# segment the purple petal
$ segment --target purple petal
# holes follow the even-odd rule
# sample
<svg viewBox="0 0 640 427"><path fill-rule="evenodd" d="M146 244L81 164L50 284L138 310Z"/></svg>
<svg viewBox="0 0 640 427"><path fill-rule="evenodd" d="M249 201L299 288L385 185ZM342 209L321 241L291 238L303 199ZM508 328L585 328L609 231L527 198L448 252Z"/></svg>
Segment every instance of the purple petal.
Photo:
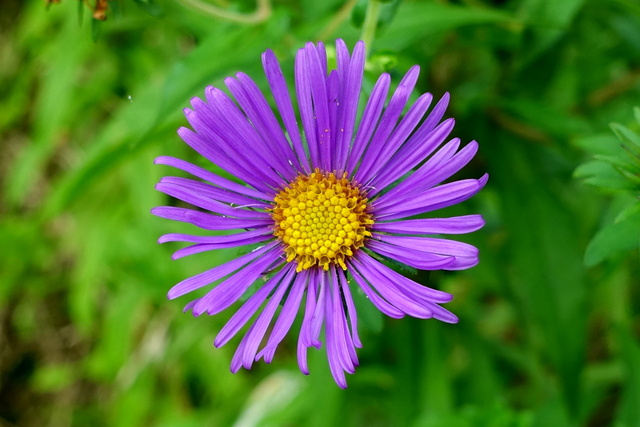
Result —
<svg viewBox="0 0 640 427"><path fill-rule="evenodd" d="M190 174L224 189L260 200L273 201L273 196L267 194L223 178L209 171L197 166L183 160L167 156L161 156L155 159L154 164L161 164L170 166L184 171L190 173Z"/></svg>
<svg viewBox="0 0 640 427"><path fill-rule="evenodd" d="M302 172L309 173L311 172L307 157L302 144L296 117L292 104L288 88L279 64L275 55L271 50L267 50L262 56L263 66L272 93L278 110L282 118L286 130L302 168Z"/></svg>
<svg viewBox="0 0 640 427"><path fill-rule="evenodd" d="M365 253L361 251L358 255L359 261L388 280L388 284L395 287L408 297L423 305L432 311L434 318L450 323L457 323L457 317L448 311L437 305L437 304L451 301L452 295L441 291L435 290L419 284L398 273L375 260Z"/></svg>
<svg viewBox="0 0 640 427"><path fill-rule="evenodd" d="M306 57L307 53L305 49L299 49L295 59L295 82L298 105L302 122L310 159L312 169L319 166L319 150L317 140L315 112L314 114L311 90L311 84L307 70L308 66Z"/></svg>
<svg viewBox="0 0 640 427"><path fill-rule="evenodd" d="M205 91L207 102L206 106L207 110L203 110L201 114L208 127L216 132L221 137L222 145L228 154L242 160L243 163L249 166L249 170L261 175L270 182L278 185L283 181L273 169L277 169L283 175L282 168L291 172L291 167L283 161L281 157L276 155L272 149L272 145L265 142L249 121L247 117L229 97L222 90L209 86ZM277 168L278 163L281 167Z"/></svg>
<svg viewBox="0 0 640 427"><path fill-rule="evenodd" d="M342 74L341 83L341 103L339 107L340 114L336 128L336 145L338 152L336 156L338 160L336 166L337 171L345 171L347 159L355 125L364 71L365 55L365 48L364 43L360 41L356 43L351 59L349 60L349 54L345 44L340 40L336 42L338 65L338 72Z"/></svg>
<svg viewBox="0 0 640 427"><path fill-rule="evenodd" d="M288 271L286 267L278 272L270 279L236 311L231 318L219 332L214 341L214 347L220 347L226 344L230 339L234 337L237 333L250 319L264 302L278 284L284 275Z"/></svg>
<svg viewBox="0 0 640 427"><path fill-rule="evenodd" d="M266 100L264 96L256 85L246 74L238 73L237 76L238 81L231 78L225 79L225 82L256 130L257 137L262 139L263 143L275 158L280 166L277 171L286 179L290 181L296 176L296 171L301 170L297 158L288 143L276 118Z"/></svg>
<svg viewBox="0 0 640 427"><path fill-rule="evenodd" d="M316 270L314 278L313 272L310 276L310 280L316 280L318 284L318 293L316 306L307 331L307 341L305 344L308 346L313 346L319 349L323 345L319 339L320 332L324 321L324 308L327 291L326 290L326 278L324 273Z"/></svg>
<svg viewBox="0 0 640 427"><path fill-rule="evenodd" d="M271 204L221 188L205 183L186 178L168 176L161 179L159 183L174 185L184 188L184 189L198 193L203 196L209 197L216 201L231 204L239 205L239 207L251 207L264 209L269 208Z"/></svg>
<svg viewBox="0 0 640 427"><path fill-rule="evenodd" d="M200 192L171 183L163 182L159 182L155 187L157 190L175 198L191 204L191 205L223 215L242 218L259 218L264 219L270 217L270 214L266 212L245 209L241 207L235 207L210 199Z"/></svg>
<svg viewBox="0 0 640 427"><path fill-rule="evenodd" d="M274 238L269 234L243 238L238 238L238 240L231 240L227 242L220 243L198 244L192 245L178 250L171 256L174 260L198 253L212 250L225 249L259 243L260 243Z"/></svg>
<svg viewBox="0 0 640 427"><path fill-rule="evenodd" d="M433 98L431 94L427 93L420 96L416 102L412 105L407 113L389 136L387 141L381 145L380 152L376 155L367 156L368 164L368 169L362 173L361 177L365 183L372 183L379 174L385 175L386 170L385 166L389 160L406 141L415 129L427 110Z"/></svg>
<svg viewBox="0 0 640 427"><path fill-rule="evenodd" d="M295 272L295 268L290 262L284 269L286 272L274 294L269 300L265 308L254 324L254 328L247 335L247 343L243 351L242 361L244 369L250 369L255 359L258 348L261 343L275 313L285 293L289 290Z"/></svg>
<svg viewBox="0 0 640 427"><path fill-rule="evenodd" d="M209 131L203 129L203 134L199 134L187 128L181 127L178 131L179 136L193 149L211 162L232 175L236 176L263 193L270 194L274 194L273 188L265 184L261 177L251 173L246 167L246 165L239 164L236 158L228 156L224 150L218 146L217 141L220 141L220 137ZM185 110L185 114L188 120L195 120L197 116L195 112L189 110Z"/></svg>
<svg viewBox="0 0 640 427"><path fill-rule="evenodd" d="M394 306L381 297L371 289L365 280L354 267L353 260L348 263L351 267L349 270L354 279L363 291L368 299L383 313L392 318L400 318L404 317L405 313Z"/></svg>
<svg viewBox="0 0 640 427"><path fill-rule="evenodd" d="M344 389L347 385L342 363L341 356L342 348L340 347L338 331L336 331L336 324L335 319L337 314L334 308L334 298L332 290L328 290L329 295L326 300L325 309L325 316L327 320L325 328L326 341L327 345L326 350L330 368L333 377L338 386ZM333 287L331 283L327 286Z"/></svg>
<svg viewBox="0 0 640 427"><path fill-rule="evenodd" d="M378 209L373 201L377 219L388 221L393 219L409 217L450 206L470 198L483 188L488 179L488 175L486 174L478 180L470 179L457 181L432 188L409 200L401 201L394 205Z"/></svg>
<svg viewBox="0 0 640 427"><path fill-rule="evenodd" d="M380 232L406 234L464 234L476 231L483 227L485 223L481 215L468 215L448 218L434 218L406 220L391 222L375 222L371 230Z"/></svg>
<svg viewBox="0 0 640 427"><path fill-rule="evenodd" d="M391 245L381 242L370 240L367 244L368 248L377 253L416 268L423 270L434 270L447 269L455 263L456 259L452 256L444 256L416 250L409 248Z"/></svg>
<svg viewBox="0 0 640 427"><path fill-rule="evenodd" d="M165 234L159 238L158 243L175 242L177 241L182 242L202 243L213 244L235 242L243 241L254 237L273 233L268 229L263 228L255 230L239 233L229 235L215 236L199 236L176 233Z"/></svg>
<svg viewBox="0 0 640 427"><path fill-rule="evenodd" d="M198 303L194 306L193 311L194 315L198 316L206 311L210 315L216 314L227 308L241 297L244 292L278 260L280 260L283 255L282 251L275 250L265 254L231 276L218 285L201 298Z"/></svg>
<svg viewBox="0 0 640 427"><path fill-rule="evenodd" d="M432 111L424 122L420 127L387 163L376 178L369 185L378 189L383 189L404 175L416 166L432 153L447 137L453 128L455 123L454 119L448 119L436 126L444 114L449 98L448 94L445 94ZM370 196L378 192L376 191L370 194Z"/></svg>
<svg viewBox="0 0 640 427"><path fill-rule="evenodd" d="M389 88L390 82L390 75L384 72L378 79L367 102L362 118L358 126L358 130L351 151L348 156L347 171L354 171L359 163L379 120Z"/></svg>
<svg viewBox="0 0 640 427"><path fill-rule="evenodd" d="M361 348L362 346L357 330L357 314L354 302L351 293L349 284L343 272L338 270L338 275L340 283L347 307L349 320L350 320L351 326L352 339L356 347Z"/></svg>
<svg viewBox="0 0 640 427"><path fill-rule="evenodd" d="M186 208L164 206L151 209L151 213L159 217L177 221L190 223L200 228L208 230L221 230L248 229L273 225L273 219L268 218L262 219L257 219L233 218L205 213Z"/></svg>
<svg viewBox="0 0 640 427"><path fill-rule="evenodd" d="M309 332L311 320L316 309L316 302L317 282L311 276L312 271L309 271L309 278L307 290L307 297L304 315L299 336L297 350L298 362L301 372L308 376L309 372L307 362L307 349L310 345L306 345L305 343L310 341L309 337Z"/></svg>
<svg viewBox="0 0 640 427"><path fill-rule="evenodd" d="M256 355L256 361L263 356L266 363L271 363L273 355L277 347L287 334L299 310L301 301L305 290L308 277L308 270L304 270L295 276L294 283L271 334L263 350Z"/></svg>
<svg viewBox="0 0 640 427"><path fill-rule="evenodd" d="M397 122L405 107L407 101L416 84L419 73L419 66L415 65L406 74L398 86L387 106L369 146L366 151L361 164L354 177L356 181L363 183L367 183L376 171L371 170L371 167L382 151Z"/></svg>
<svg viewBox="0 0 640 427"><path fill-rule="evenodd" d="M372 237L388 243L408 248L430 252L436 254L458 256L478 256L478 249L467 243L445 239L425 237L401 236L384 235L375 232Z"/></svg>
<svg viewBox="0 0 640 427"><path fill-rule="evenodd" d="M363 251L360 251L359 256L354 257L352 264L359 272L365 280L371 284L382 297L399 310L413 317L420 318L431 318L433 314L432 310L422 304L418 301L413 300L398 290L392 282L376 268L375 264L368 263L361 261L364 258Z"/></svg>
<svg viewBox="0 0 640 427"><path fill-rule="evenodd" d="M228 275L245 266L257 258L261 257L274 249L274 253L281 253L281 248L276 248L279 242L275 241L266 245L240 257L197 275L184 280L172 287L168 294L168 299L173 299L186 294L216 281Z"/></svg>
<svg viewBox="0 0 640 427"><path fill-rule="evenodd" d="M323 170L331 170L329 160L331 156L332 141L331 128L327 99L328 101L325 73L323 74L322 63L318 51L312 43L307 43L305 48L306 54L304 57L305 61L304 71L306 75L307 81L310 86L314 116L316 135L319 152L319 163L312 163L312 166L319 167Z"/></svg>

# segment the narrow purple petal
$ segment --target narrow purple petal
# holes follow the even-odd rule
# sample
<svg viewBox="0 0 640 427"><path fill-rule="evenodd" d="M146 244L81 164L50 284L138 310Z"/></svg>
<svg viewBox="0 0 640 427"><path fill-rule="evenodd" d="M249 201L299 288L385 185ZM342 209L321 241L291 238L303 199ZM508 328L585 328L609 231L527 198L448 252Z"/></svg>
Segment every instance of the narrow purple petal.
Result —
<svg viewBox="0 0 640 427"><path fill-rule="evenodd" d="M168 156L161 156L155 159L154 164L161 164L170 166L184 171L190 173L190 174L224 189L260 200L273 201L273 196L251 188L250 188L214 174L214 173L192 164L183 160Z"/></svg>
<svg viewBox="0 0 640 427"><path fill-rule="evenodd" d="M186 178L178 177L168 176L161 179L159 183L174 185L210 198L219 202L238 205L238 207L249 207L265 209L270 207L271 204L221 188L205 183Z"/></svg>
<svg viewBox="0 0 640 427"><path fill-rule="evenodd" d="M159 217L177 221L190 223L200 228L208 230L222 230L245 229L269 226L273 224L273 219L269 218L259 219L233 218L205 213L186 208L166 206L152 208L151 213Z"/></svg>
<svg viewBox="0 0 640 427"><path fill-rule="evenodd" d="M454 297L450 294L424 286L412 280L377 261L370 256L363 252L359 252L358 257L359 261L364 264L377 271L384 276L399 289L407 295L413 298L416 298L426 303L436 304L449 302Z"/></svg>
<svg viewBox="0 0 640 427"><path fill-rule="evenodd" d="M363 42L359 41L355 46L351 59L348 58L348 51L344 43L340 40L336 43L338 56L338 71L347 75L341 79L341 86L340 113L337 127L336 128L336 145L338 149L336 169L339 171L346 171L347 159L355 125L364 72L365 54L365 47Z"/></svg>
<svg viewBox="0 0 640 427"><path fill-rule="evenodd" d="M288 88L279 64L275 55L271 50L267 50L262 57L263 66L268 82L279 112L282 118L285 128L290 139L299 162L302 168L301 172L311 172L307 157L303 147L296 116L292 104Z"/></svg>
<svg viewBox="0 0 640 427"><path fill-rule="evenodd" d="M280 260L283 255L281 250L275 250L264 254L264 255L225 280L203 296L193 309L194 315L198 316L206 311L210 316L218 313L227 308L241 297L244 292L277 261Z"/></svg>
<svg viewBox="0 0 640 427"><path fill-rule="evenodd" d="M308 278L309 276L307 291L307 296L304 316L303 319L298 340L297 353L298 362L301 372L308 376L309 372L307 364L307 349L310 345L306 345L311 340L308 338L311 320L316 309L316 301L317 283L314 277L312 277L312 271L309 271Z"/></svg>
<svg viewBox="0 0 640 427"><path fill-rule="evenodd" d="M219 136L207 132L211 135L201 135L187 128L181 127L178 131L179 136L194 150L214 164L218 166L232 175L240 178L245 182L262 192L268 194L274 194L273 188L267 185L260 177L250 173L246 166L238 163L237 159L228 156L225 151L218 147L217 141L221 140ZM188 120L195 120L196 113L189 110L185 110L185 115Z"/></svg>
<svg viewBox="0 0 640 427"><path fill-rule="evenodd" d="M313 346L319 349L322 345L322 343L319 339L320 333L324 320L324 307L327 296L327 291L326 276L323 272L317 271L314 278L313 273L309 279L318 281L318 294L316 307L310 322L309 325L306 344L309 346Z"/></svg>
<svg viewBox="0 0 640 427"><path fill-rule="evenodd" d="M412 299L399 291L393 283L372 264L360 261L363 257L355 256L352 264L358 271L366 281L370 283L382 297L399 310L413 317L420 318L431 318L433 314L432 310L422 304L418 301Z"/></svg>
<svg viewBox="0 0 640 427"><path fill-rule="evenodd" d="M240 242L251 238L268 234L272 234L271 230L263 228L261 229L253 230L245 232L228 235L212 236L200 236L177 233L171 233L161 236L158 240L159 243L174 242L187 242L200 243L213 244L235 242Z"/></svg>
<svg viewBox="0 0 640 427"><path fill-rule="evenodd" d="M329 114L328 101L325 73L323 73L322 63L318 51L312 43L306 43L305 65L304 70L307 80L310 85L317 141L319 153L319 163L312 163L312 166L319 167L323 170L330 170L329 160L331 156L332 140L330 119Z"/></svg>
<svg viewBox="0 0 640 427"><path fill-rule="evenodd" d="M384 234L374 233L373 238L389 243L393 245L402 246L411 249L426 251L436 254L458 256L478 256L478 249L469 244L452 240L438 238L424 237L402 236L382 235Z"/></svg>
<svg viewBox="0 0 640 427"><path fill-rule="evenodd" d="M350 320L352 337L353 342L356 347L361 348L362 346L357 330L358 321L357 318L357 314L354 302L351 293L350 287L348 282L345 276L343 271L338 271L338 276L347 307L349 320Z"/></svg>
<svg viewBox="0 0 640 427"><path fill-rule="evenodd" d="M270 279L236 311L231 318L219 332L214 341L214 347L220 347L224 345L237 334L237 333L251 318L256 312L260 306L264 303L275 287L279 284L287 269L283 268Z"/></svg>
<svg viewBox="0 0 640 427"><path fill-rule="evenodd" d="M219 135L228 154L242 160L244 164L248 166L248 170L260 175L275 188L281 184L282 180L275 171L276 167L283 160L277 157L256 131L247 118L234 102L221 90L210 86L204 91L208 102L204 105L207 110L203 110L201 114L202 120L206 120L207 128L214 130Z"/></svg>
<svg viewBox="0 0 640 427"><path fill-rule="evenodd" d="M405 313L392 305L373 291L366 281L354 267L353 261L349 261L350 268L349 270L354 279L363 291L368 299L383 313L392 318L400 318L404 317Z"/></svg>
<svg viewBox="0 0 640 427"><path fill-rule="evenodd" d="M299 49L295 59L295 83L298 105L310 158L312 169L319 166L319 150L317 140L315 112L314 114L311 90L311 84L307 70L308 66L306 57L307 53L305 49Z"/></svg>
<svg viewBox="0 0 640 427"><path fill-rule="evenodd" d="M369 146L366 151L361 164L354 177L357 182L366 183L372 178L372 173L371 166L383 149L397 122L404 109L409 97L415 86L419 73L419 66L416 65L411 68L402 79L387 106Z"/></svg>
<svg viewBox="0 0 640 427"><path fill-rule="evenodd" d="M446 269L454 264L456 260L454 256L445 256L422 251L417 251L413 249L404 247L400 247L388 244L384 242L370 240L366 246L373 251L379 254L403 263L415 268L423 270L433 270Z"/></svg>
<svg viewBox="0 0 640 427"><path fill-rule="evenodd" d="M437 104L427 118L420 127L387 163L378 176L369 185L379 190L370 194L372 195L383 189L404 175L420 163L436 149L447 137L453 128L455 123L454 119L448 119L436 126L444 114L449 98L447 93Z"/></svg>
<svg viewBox="0 0 640 427"><path fill-rule="evenodd" d="M170 196L183 201L200 208L226 216L257 219L255 218L266 219L271 215L267 212L244 209L244 207L234 207L209 198L201 192L172 183L166 182L159 182L155 188L160 191Z"/></svg>
<svg viewBox="0 0 640 427"><path fill-rule="evenodd" d="M392 206L376 209L376 218L383 220L389 220L408 217L432 211L453 205L470 198L483 188L488 179L488 175L486 174L478 180L470 179L458 181L434 187L426 191L412 199L400 202Z"/></svg>
<svg viewBox="0 0 640 427"><path fill-rule="evenodd" d="M367 102L362 118L360 121L351 151L348 156L347 171L353 172L359 163L379 120L389 88L390 82L390 75L384 72L378 79Z"/></svg>
<svg viewBox="0 0 640 427"><path fill-rule="evenodd" d="M286 272L274 294L269 300L266 306L254 324L255 327L247 335L247 343L243 351L242 361L244 369L250 369L256 358L256 354L259 347L278 307L285 293L289 290L295 271L295 267L290 263L282 269L287 271Z"/></svg>
<svg viewBox="0 0 640 427"><path fill-rule="evenodd" d="M225 79L225 82L251 122L256 129L257 136L263 140L265 145L274 156L280 166L277 171L286 179L290 180L294 178L296 174L300 169L297 158L288 143L282 132L281 127L262 93L253 81L245 73L237 73L237 81L231 78Z"/></svg>
<svg viewBox="0 0 640 427"><path fill-rule="evenodd" d="M416 102L412 105L407 113L389 136L387 141L380 145L380 150L378 154L367 158L368 162L366 173L363 171L361 177L363 183L371 183L378 174L384 174L385 169L384 167L389 161L389 160L406 141L418 125L426 112L433 98L431 94L427 93L420 96ZM364 168L365 162L362 163Z"/></svg>
<svg viewBox="0 0 640 427"><path fill-rule="evenodd" d="M347 387L345 375L342 364L342 359L341 355L342 349L340 345L338 331L336 331L336 324L335 320L336 316L336 312L334 306L334 297L333 292L329 289L325 307L325 316L327 320L325 327L326 343L327 343L326 350L330 368L333 377L338 386L343 389ZM333 287L331 282L327 286Z"/></svg>
<svg viewBox="0 0 640 427"><path fill-rule="evenodd" d="M271 363L273 356L278 345L285 337L294 321L299 310L301 301L305 290L308 277L308 270L304 270L295 276L293 285L276 323L264 349L257 354L256 361L263 356L266 363Z"/></svg>
<svg viewBox="0 0 640 427"><path fill-rule="evenodd" d="M174 260L198 253L214 250L225 249L264 242L274 238L269 234L243 238L241 239L218 243L198 244L188 246L174 252L172 259Z"/></svg>
<svg viewBox="0 0 640 427"><path fill-rule="evenodd" d="M376 222L372 227L373 231L389 233L408 234L464 234L476 231L483 227L485 223L481 215L470 215L447 218L434 218L406 220L391 222Z"/></svg>
<svg viewBox="0 0 640 427"><path fill-rule="evenodd" d="M173 299L179 297L216 281L232 273L245 266L249 263L273 250L278 254L282 249L276 248L279 242L275 241L244 255L239 257L226 263L184 280L172 287L168 294L168 299Z"/></svg>
<svg viewBox="0 0 640 427"><path fill-rule="evenodd" d="M340 100L339 96L340 86L339 77L336 70L332 70L327 80L327 92L328 100L327 100L329 119L329 125L331 140L328 149L328 170L335 171L337 168L338 161L342 147L339 146L338 137L339 130L337 126L338 115L341 114Z"/></svg>

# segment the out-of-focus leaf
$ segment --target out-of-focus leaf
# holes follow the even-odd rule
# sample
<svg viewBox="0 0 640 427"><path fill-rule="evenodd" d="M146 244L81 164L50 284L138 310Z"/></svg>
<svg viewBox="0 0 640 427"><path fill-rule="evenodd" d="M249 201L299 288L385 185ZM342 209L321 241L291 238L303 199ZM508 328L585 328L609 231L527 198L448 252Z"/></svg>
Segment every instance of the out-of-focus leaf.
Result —
<svg viewBox="0 0 640 427"><path fill-rule="evenodd" d="M585 254L584 261L587 266L593 266L607 258L617 253L624 251L631 251L640 248L640 212L637 211L628 215L622 220L606 226L597 233L589 244Z"/></svg>
<svg viewBox="0 0 640 427"><path fill-rule="evenodd" d="M470 25L515 23L515 19L511 15L500 10L457 6L447 3L433 2L423 3L403 3L395 17L381 39L376 42L377 47L383 49L401 50L410 43L416 40L424 38L428 35Z"/></svg>
<svg viewBox="0 0 640 427"><path fill-rule="evenodd" d="M625 426L632 426L637 424L638 420L638 402L640 402L640 347L638 344L637 337L627 328L620 325L617 329L616 334L619 347L620 345L621 354L624 366L626 382L620 406L617 415L617 421L616 425Z"/></svg>
<svg viewBox="0 0 640 427"><path fill-rule="evenodd" d="M184 106L190 97L203 90L205 85L222 79L237 70L251 68L242 66L251 63L255 68L260 68L260 53L270 37L277 37L276 33L266 33L250 28L243 28L213 35L171 70L161 94L145 81L136 96L137 102L129 103L124 102L107 127L96 138L82 165L76 169L71 170L56 185L44 211L46 216L54 215L80 197L85 190L92 182L126 158L155 140L159 132L166 132L167 123L176 126L169 122L170 117L180 117L180 106ZM229 45L234 45L241 54L234 55L232 61L215 61L215 58L224 56Z"/></svg>
<svg viewBox="0 0 640 427"><path fill-rule="evenodd" d="M553 0L526 0L523 4L523 8L521 16L528 26L525 35L525 49L527 53L524 60L526 62L530 61L546 50L564 34L568 32L571 22L584 2L584 0L565 0L561 1Z"/></svg>
<svg viewBox="0 0 640 427"><path fill-rule="evenodd" d="M634 188L633 183L626 179L612 166L610 164L599 161L589 161L579 166L574 172L574 177L583 179L585 183L604 189L623 190L630 190Z"/></svg>
<svg viewBox="0 0 640 427"><path fill-rule="evenodd" d="M394 18L402 0L389 0L383 1L375 0L381 2L380 12L377 24L377 30L382 31L390 25ZM352 24L357 28L361 28L364 22L368 7L371 0L359 0L352 10L351 19Z"/></svg>
<svg viewBox="0 0 640 427"><path fill-rule="evenodd" d="M160 18L164 17L164 10L156 1L152 0L134 0L137 6L138 6L147 13L153 17Z"/></svg>
<svg viewBox="0 0 640 427"><path fill-rule="evenodd" d="M43 366L38 370L33 382L33 387L43 393L59 391L67 387L75 381L79 373L77 369L73 366L68 364L51 364L53 365Z"/></svg>

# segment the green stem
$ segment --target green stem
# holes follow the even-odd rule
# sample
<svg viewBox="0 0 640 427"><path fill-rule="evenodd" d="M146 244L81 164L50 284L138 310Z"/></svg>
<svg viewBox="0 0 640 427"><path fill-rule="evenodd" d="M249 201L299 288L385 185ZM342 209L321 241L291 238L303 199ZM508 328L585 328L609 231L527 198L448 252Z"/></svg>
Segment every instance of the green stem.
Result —
<svg viewBox="0 0 640 427"><path fill-rule="evenodd" d="M378 0L369 0L369 1L362 30L361 40L364 41L366 48L368 57L371 51L370 47L374 39L374 38L379 17L382 5Z"/></svg>

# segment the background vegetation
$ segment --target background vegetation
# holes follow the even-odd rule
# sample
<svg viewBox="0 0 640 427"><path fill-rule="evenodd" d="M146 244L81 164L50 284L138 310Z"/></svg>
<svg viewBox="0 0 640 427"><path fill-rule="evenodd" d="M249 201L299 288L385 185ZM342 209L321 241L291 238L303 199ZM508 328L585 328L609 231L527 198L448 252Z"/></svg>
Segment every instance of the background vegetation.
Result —
<svg viewBox="0 0 640 427"><path fill-rule="evenodd" d="M151 163L161 153L199 161L174 132L185 123L181 109L209 83L221 87L223 78L243 70L265 88L259 53L274 48L290 78L295 52L305 41L345 39L350 47L359 39L367 1L266 0L252 1L220 0L209 3L236 15L194 9L199 0L39 1L2 0L0 8L0 426L226 426L333 426L640 426L640 278L637 130L633 107L640 104L640 7L635 0L409 0L384 3L367 71L367 88L381 71L391 72L395 83L413 63L423 67L418 90L439 96L449 90L452 100L448 114L458 120L454 133L465 141L478 139L482 151L462 175L477 177L488 170L491 181L480 194L447 214L483 213L488 226L463 239L481 248L481 265L466 272L419 274L417 280L456 294L448 308L460 315L459 325L411 319L391 320L361 308L361 365L344 392L333 384L323 352L310 352L311 376L301 376L295 362L295 334L284 341L274 362L232 375L228 370L234 344L216 351L210 343L230 314L196 318L182 314L182 301L166 301L165 292L176 282L236 255L233 251L217 251L171 262L173 247L156 245L159 234L178 231L176 225L149 215L150 208L169 202L152 187L167 170Z"/></svg>

